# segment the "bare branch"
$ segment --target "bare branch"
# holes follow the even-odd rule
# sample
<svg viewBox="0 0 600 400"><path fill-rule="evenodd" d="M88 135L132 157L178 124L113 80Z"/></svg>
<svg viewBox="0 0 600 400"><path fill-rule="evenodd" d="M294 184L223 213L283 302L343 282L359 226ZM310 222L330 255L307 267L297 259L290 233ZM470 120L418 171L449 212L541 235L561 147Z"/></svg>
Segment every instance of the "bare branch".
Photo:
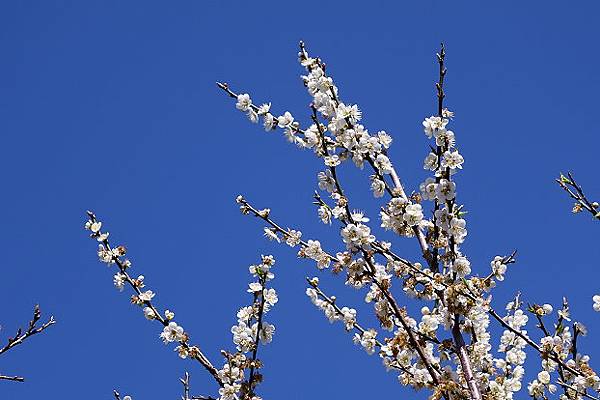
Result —
<svg viewBox="0 0 600 400"><path fill-rule="evenodd" d="M40 325L37 325L41 318L41 311L38 304L34 308L33 317L31 321L29 322L27 330L23 332L21 328L18 329L14 337L9 338L8 342L5 346L0 349L0 355L7 351L18 345L22 344L26 339L34 335L42 332L56 322L53 316L50 317L48 321Z"/></svg>

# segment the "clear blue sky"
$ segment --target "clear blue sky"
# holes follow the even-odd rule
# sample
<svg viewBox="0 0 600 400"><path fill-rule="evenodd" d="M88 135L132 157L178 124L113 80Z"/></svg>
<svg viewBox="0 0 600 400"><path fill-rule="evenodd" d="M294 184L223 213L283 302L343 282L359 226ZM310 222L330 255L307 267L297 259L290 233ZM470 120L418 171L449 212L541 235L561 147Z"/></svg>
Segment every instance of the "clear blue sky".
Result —
<svg viewBox="0 0 600 400"><path fill-rule="evenodd" d="M519 261L494 297L499 308L518 290L526 291L528 301L559 304L562 295L568 295L576 317L586 324L597 342L600 332L600 315L592 313L592 294L599 292L598 225L585 215L571 216L569 202L553 181L560 170L573 170L592 198L600 198L597 150L599 74L597 2L480 2L343 2L318 5L305 2L113 1L31 1L0 4L0 135L2 277L0 284L2 338L27 321L35 302L58 319L56 327L0 358L0 373L26 375L27 383L0 383L1 399L72 398L109 399L113 387L140 400L180 396L178 378L187 368L192 374L193 392L207 394L215 388L198 366L180 359L158 339L159 327L146 321L127 296L113 289L111 271L96 261L96 245L82 229L85 209L94 209L116 241L127 245L136 272L143 273L160 306L170 308L211 357L220 364L219 348L231 348L230 330L238 307L246 303L247 266L261 254L275 254L280 301L270 318L278 326L273 344L263 352L266 379L261 392L267 399L375 398L386 393L413 395L380 367L380 360L355 347L340 325L331 326L305 297L303 276L317 274L312 264L298 260L288 248L275 246L261 238L262 224L240 215L233 199L240 192L259 205L272 208L275 218L335 247L339 233L320 224L310 202L320 164L309 152L300 152L278 135L269 135L250 123L214 85L216 79L253 94L255 101L272 101L277 112L288 110L307 123L309 98L302 86L296 56L298 40L303 39L311 52L325 58L345 100L360 104L369 130L385 129L396 138L391 153L408 188L416 188L426 175L421 168L428 144L420 126L422 118L435 112L435 52L442 40L448 47L447 105L457 113L453 127L466 162L458 180L459 197L469 211L469 235L464 248L477 272L486 273L492 256L519 249ZM354 182L355 205L375 217L366 176L346 167L343 177ZM360 305L361 294L350 291L341 281L322 274L323 285L344 303ZM396 245L406 257L417 258L416 242L402 239ZM582 344L600 367L600 350L589 337Z"/></svg>

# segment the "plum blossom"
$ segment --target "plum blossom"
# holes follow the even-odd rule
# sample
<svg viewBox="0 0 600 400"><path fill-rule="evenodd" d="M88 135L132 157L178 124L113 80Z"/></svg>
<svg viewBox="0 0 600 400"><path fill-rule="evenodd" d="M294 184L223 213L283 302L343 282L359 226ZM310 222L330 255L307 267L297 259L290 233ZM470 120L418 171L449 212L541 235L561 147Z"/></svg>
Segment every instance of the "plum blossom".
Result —
<svg viewBox="0 0 600 400"><path fill-rule="evenodd" d="M389 174L392 172L393 168L391 162L388 157L383 154L379 154L376 159L375 161L375 165L376 165L380 173L385 174Z"/></svg>
<svg viewBox="0 0 600 400"><path fill-rule="evenodd" d="M363 347L368 354L372 354L375 352L376 344L377 344L376 339L377 332L371 329L361 334L357 333L354 336L354 343Z"/></svg>
<svg viewBox="0 0 600 400"><path fill-rule="evenodd" d="M176 341L184 341L186 337L185 333L182 327L175 322L171 321L169 324L164 327L163 331L160 336L165 344Z"/></svg>
<svg viewBox="0 0 600 400"><path fill-rule="evenodd" d="M503 263L503 257L499 256L495 256L491 263L491 266L494 276L498 281L503 281L507 269L507 265Z"/></svg>
<svg viewBox="0 0 600 400"><path fill-rule="evenodd" d="M252 105L252 102L249 95L247 94L241 94L237 96L237 99L236 108L241 111L246 112L250 110Z"/></svg>
<svg viewBox="0 0 600 400"><path fill-rule="evenodd" d="M281 128L286 128L291 126L294 121L294 117L290 114L292 113L286 111L283 115L278 117L277 120L278 126Z"/></svg>
<svg viewBox="0 0 600 400"><path fill-rule="evenodd" d="M359 223L357 224L349 224L341 230L341 234L344 242L349 250L360 248L368 247L376 238L371 234L370 228L366 225Z"/></svg>
<svg viewBox="0 0 600 400"><path fill-rule="evenodd" d="M599 312L600 312L600 295L594 295L593 298L593 307L594 311Z"/></svg>
<svg viewBox="0 0 600 400"><path fill-rule="evenodd" d="M423 164L423 169L434 171L437 169L438 165L438 157L435 153L431 152L426 156L426 157Z"/></svg>
<svg viewBox="0 0 600 400"><path fill-rule="evenodd" d="M438 184L437 184L435 179L431 177L428 177L424 182L420 184L420 192L424 199L429 200L433 200L435 199L437 195L436 193Z"/></svg>
<svg viewBox="0 0 600 400"><path fill-rule="evenodd" d="M454 199L456 194L455 192L456 188L456 184L453 182L446 179L441 179L439 183L436 187L436 195L437 199L441 202L446 202Z"/></svg>
<svg viewBox="0 0 600 400"><path fill-rule="evenodd" d="M382 197L385 193L385 182L373 176L372 175L371 184L371 189L373 192L374 197L378 198Z"/></svg>
<svg viewBox="0 0 600 400"><path fill-rule="evenodd" d="M471 273L471 270L470 263L466 257L461 256L457 258L454 262L452 266L453 271L461 278L463 278Z"/></svg>
<svg viewBox="0 0 600 400"><path fill-rule="evenodd" d="M450 168L452 170L457 169L462 169L462 164L464 161L463 157L459 153L458 151L446 151L443 155L442 162L442 166Z"/></svg>
<svg viewBox="0 0 600 400"><path fill-rule="evenodd" d="M421 204L411 204L406 206L404 216L403 215L404 220L408 225L413 226L418 225L424 217L422 210Z"/></svg>
<svg viewBox="0 0 600 400"><path fill-rule="evenodd" d="M448 123L448 119L437 117L439 116L432 116L425 119L422 124L424 128L424 131L427 137L431 139L434 132L445 129L445 127Z"/></svg>

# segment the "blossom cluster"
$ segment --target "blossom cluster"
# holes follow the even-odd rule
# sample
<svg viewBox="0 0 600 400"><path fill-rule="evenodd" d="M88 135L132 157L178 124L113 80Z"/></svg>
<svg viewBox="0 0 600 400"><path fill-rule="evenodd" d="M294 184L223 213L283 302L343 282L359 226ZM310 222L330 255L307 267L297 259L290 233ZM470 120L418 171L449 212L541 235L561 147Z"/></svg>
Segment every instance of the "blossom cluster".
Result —
<svg viewBox="0 0 600 400"><path fill-rule="evenodd" d="M344 325L346 331L357 330L353 338L354 343L363 347L368 354L374 354L376 347L381 347L381 343L376 340L377 332L374 328L366 330L357 323L357 313L355 309L344 306L340 308L336 303L337 299L333 296L329 297L319 288L319 279L315 277L307 280L311 286L306 289L306 294L314 305L323 311L330 323L337 321L341 321Z"/></svg>
<svg viewBox="0 0 600 400"><path fill-rule="evenodd" d="M268 208L256 209L241 196L236 199L243 214L253 215L265 222L264 235L270 240L298 249L298 257L313 260L319 270L329 269L335 274L344 276L346 285L365 292L363 300L371 306L380 329L364 329L357 320L357 309L338 305L337 298L324 293L317 278L308 279L307 297L332 322L340 322L347 332L353 332L353 342L370 354L378 354L387 370L395 371L401 384L432 391L431 399L512 400L524 385L526 349L533 349L540 354L541 369L526 388L533 399L547 399L562 389L561 400L597 399L591 392L600 393L600 378L590 366L590 357L581 353L576 341L588 331L582 323L571 321L567 299L557 313L550 304L523 306L519 294L506 307L506 316L500 316L492 307L491 289L504 280L509 265L515 262L514 255L493 257L487 276L477 276L477 264L460 251L468 233L465 207L458 203L456 174L463 169L464 157L458 150L456 135L449 128L455 114L444 107L445 51L443 46L437 55L440 74L436 87L438 102L437 114L426 117L422 122L423 131L431 142L422 167L429 174L413 193L405 189L390 158L391 135L382 130L369 132L364 123L362 111L357 104L342 100L337 86L320 58L310 56L301 42L298 59L306 74L300 77L310 96L311 123L304 130L292 112L273 113L270 103L255 103L248 93L235 93L225 84L217 85L236 101L236 107L254 123L261 122L266 131L282 130L288 140L303 149L311 149L323 164L317 175L318 190L314 196L318 217L325 224L338 226L341 239L341 252L327 252L318 239L304 240L301 230L282 227L272 220ZM277 292L267 285L273 278L273 256L262 256L260 263L249 267L253 279L246 290L253 296L252 304L238 309L236 323L230 329L235 352L222 351L225 361L221 369L214 368L198 347L189 345L189 335L174 319L174 312L159 313L153 302L155 293L145 287L145 276L130 276L131 262L125 258L126 247L109 245L109 235L91 212L86 228L99 243L98 258L109 266L117 266L112 282L120 292L128 285L134 292L130 302L140 307L145 317L162 323L161 339L165 343L176 343L179 357L197 359L213 376L219 385L219 400L260 400L254 390L262 380L258 348L272 341L275 327L264 318L278 300ZM368 167L370 187L374 197L380 201L378 227L369 224L370 220L362 211L353 209L341 182L339 165L349 160L358 168ZM409 261L395 253L391 243L376 238L376 227L417 241L423 262ZM597 217L598 204L589 202L572 179L562 176L558 183L577 201L575 212L586 208ZM420 315L412 318L395 291L421 302ZM493 319L504 328L494 353L490 325ZM535 317L541 336L537 341L525 327ZM593 296L594 309L600 312L600 296Z"/></svg>
<svg viewBox="0 0 600 400"><path fill-rule="evenodd" d="M434 392L432 398L511 399L522 387L526 347L532 348L541 355L543 368L537 379L528 385L528 393L535 398L544 398L562 388L566 399L579 399L590 390L597 390L596 375L588 365L588 357L578 352L575 333L571 341L564 308L559 311L554 335L544 328L542 341L560 341L560 348L549 350L531 338L525 329L529 317L544 318L553 312L550 305L522 309L518 298L507 307L507 315L503 318L492 308L490 291L505 279L508 265L515 262L514 256L496 256L491 260L489 273L484 277L477 276L477 265L460 250L468 234L465 207L458 203L456 174L463 169L465 161L457 146L456 134L449 128L455 114L444 107L445 48L437 54L440 74L436 87L438 102L438 113L422 120L423 131L431 143L422 167L430 174L412 194L405 189L390 158L391 137L384 130L371 135L364 124L363 114L356 103L342 101L339 89L320 58L310 56L301 42L299 60L306 72L302 80L311 98L311 123L305 130L288 110L279 116L272 115L270 105L254 106L248 94L234 94L225 83L219 86L237 100L237 108L245 112L255 123L261 115L266 129L282 128L287 139L303 148L312 149L326 167L317 174L318 186L331 200L324 200L317 192L314 197L319 219L326 225L338 224L344 249L336 253L323 250L318 240L301 241L297 230L283 229L270 218L268 209L258 210L238 198L243 213L256 215L268 223L265 234L270 239L301 247L299 256L315 260L320 269L332 265L331 271L336 274L345 273L346 284L357 289L369 289L364 301L371 303L381 328L391 333L379 343L376 330L364 329L357 324L355 308L337 306L334 296L328 297L318 287L318 281L312 279L306 293L331 322L342 321L347 330L356 329L355 342L373 354L377 347L386 369L398 371L400 383L419 389L426 388ZM343 188L338 167L349 159L359 168L370 167L370 187L375 198L385 198L379 213L381 227L403 237L416 237L424 262L412 262L396 254L389 243L378 240L368 218L360 211L353 210L348 197ZM428 303L422 307L420 319L412 318L395 298L392 288L395 279L400 280L403 292L411 297ZM505 328L496 354L494 354L490 326L492 318ZM600 296L594 299L594 308L600 311ZM582 335L582 324L575 331Z"/></svg>
<svg viewBox="0 0 600 400"><path fill-rule="evenodd" d="M163 316L153 303L155 292L146 289L143 274L134 279L129 273L132 263L124 258L126 251L124 246L112 247L108 241L109 233L102 230L102 224L93 213L88 212L89 219L85 224L85 229L90 230L91 237L99 241L98 258L109 266L116 266L118 270L113 277L113 283L120 292L128 285L136 292L131 298L131 302L140 307L146 319L159 321L163 327L160 337L165 344L178 343L176 350L181 358L192 358L197 360L210 372L220 385L219 400L237 400L242 399L261 400L254 392L256 385L262 380L257 370L262 366L257 356L258 345L271 343L275 329L274 325L265 321L264 317L279 300L276 290L267 286L274 277L272 270L275 260L272 256L262 256L259 264L249 266L249 271L254 279L248 286L247 290L253 297L253 304L240 308L237 314L237 324L232 327L233 342L237 349L236 353L223 352L226 362L221 370L215 369L198 347L189 344L189 336L182 326L174 321L175 313L166 309ZM293 243L291 237L301 238L300 232L289 232L288 242Z"/></svg>
<svg viewBox="0 0 600 400"><path fill-rule="evenodd" d="M261 399L254 394L255 387L259 382L257 370L260 366L260 362L257 358L258 343L265 345L271 342L275 331L275 326L265 321L264 317L279 300L275 289L266 286L275 276L272 271L275 261L274 256L261 256L261 263L249 266L249 272L255 280L248 285L247 292L253 295L253 304L240 308L237 313L237 324L231 327L231 331L237 352L232 354L225 352L226 362L218 372L220 378L223 385L219 390L220 400L231 400L245 398L256 400Z"/></svg>

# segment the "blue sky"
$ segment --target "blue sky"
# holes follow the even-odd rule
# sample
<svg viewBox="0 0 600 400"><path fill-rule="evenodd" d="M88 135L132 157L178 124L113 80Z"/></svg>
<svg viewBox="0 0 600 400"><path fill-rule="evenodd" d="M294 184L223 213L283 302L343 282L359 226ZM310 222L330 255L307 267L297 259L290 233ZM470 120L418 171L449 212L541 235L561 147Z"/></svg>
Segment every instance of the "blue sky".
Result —
<svg viewBox="0 0 600 400"><path fill-rule="evenodd" d="M466 165L457 179L459 197L468 211L469 236L463 248L477 272L487 273L491 257L519 249L519 261L493 297L498 308L520 289L528 302L559 304L563 295L569 296L575 317L587 325L592 336L600 334L600 317L592 312L592 295L598 292L598 226L586 215L570 215L570 203L553 182L560 170L572 170L593 198L600 198L597 176L598 39L597 2L476 2L330 2L320 5L298 2L120 1L31 1L0 4L0 166L3 194L0 198L0 240L3 250L0 286L2 338L27 321L35 302L59 321L56 326L0 358L0 373L25 375L27 383L0 383L0 398L110 398L113 387L140 400L180 396L179 376L189 369L194 393L214 393L214 385L197 365L181 360L158 339L159 327L150 323L112 285L112 273L95 259L96 244L82 231L86 209L93 209L111 232L112 240L127 245L136 273L144 274L159 306L175 310L177 318L215 362L220 363L219 348L231 348L230 330L237 308L249 301L247 267L262 254L275 254L279 302L270 319L277 327L274 343L263 352L265 381L261 392L265 398L313 399L374 396L392 393L413 395L380 367L380 361L355 347L340 325L331 326L304 296L304 276L318 274L311 263L295 259L293 252L263 240L261 223L240 215L233 200L240 192L257 205L271 208L281 224L300 227L306 237L317 237L330 247L338 246L338 231L321 226L310 203L320 165L313 156L252 125L213 84L226 79L234 88L251 93L256 101L272 101L275 112L289 110L306 124L309 98L301 84L296 56L298 40L303 39L311 52L325 59L344 99L360 104L369 130L385 129L396 138L390 154L407 186L414 190L427 174L421 168L428 144L419 123L434 111L435 52L442 40L448 48L447 106L457 113L453 127ZM369 197L367 175L345 167L343 177L353 188L354 204L374 217L377 206ZM361 307L361 296L326 274L321 274L322 286L344 303ZM409 258L417 259L416 241L396 240L395 247ZM599 349L589 337L582 344L598 365ZM539 364L528 362L533 374Z"/></svg>

